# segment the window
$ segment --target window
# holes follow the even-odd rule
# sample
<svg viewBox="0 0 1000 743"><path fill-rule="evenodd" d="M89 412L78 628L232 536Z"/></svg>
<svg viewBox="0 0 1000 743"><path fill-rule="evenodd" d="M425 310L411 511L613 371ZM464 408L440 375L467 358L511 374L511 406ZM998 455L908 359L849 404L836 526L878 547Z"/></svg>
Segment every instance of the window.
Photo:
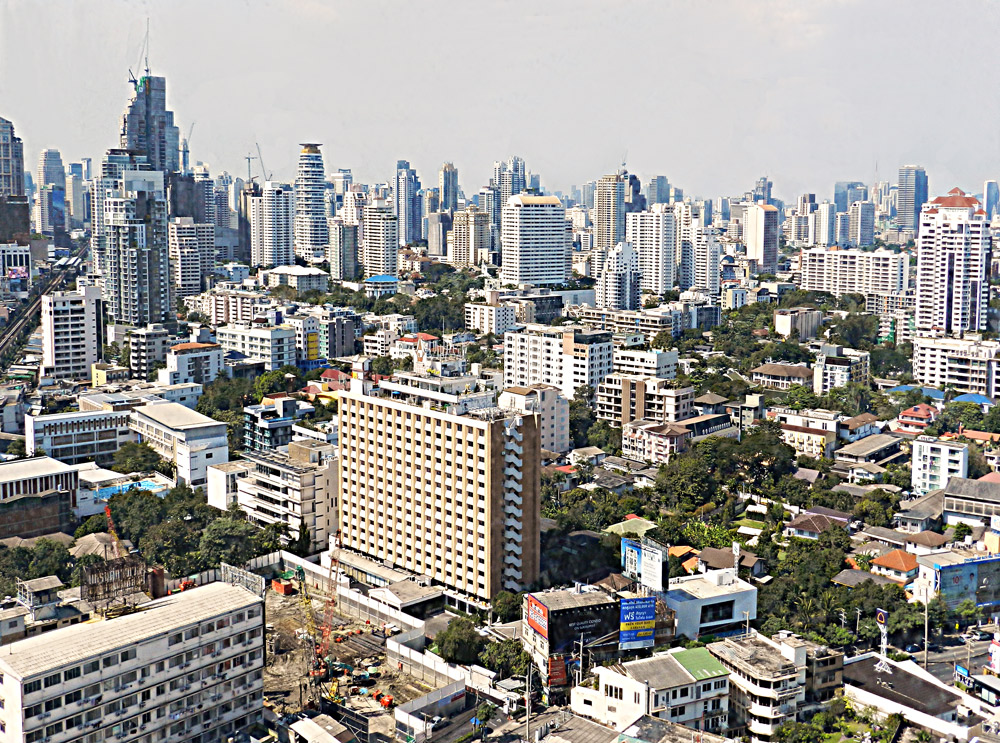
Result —
<svg viewBox="0 0 1000 743"><path fill-rule="evenodd" d="M44 683L45 689L61 683L62 677L60 673L56 673L48 676L44 678Z"/></svg>
<svg viewBox="0 0 1000 743"><path fill-rule="evenodd" d="M182 633L177 633L170 636L168 640L168 646L172 646L181 642L182 640Z"/></svg>
<svg viewBox="0 0 1000 743"><path fill-rule="evenodd" d="M83 673L86 674L94 673L99 671L100 665L98 661L93 661L84 664L83 669Z"/></svg>
<svg viewBox="0 0 1000 743"><path fill-rule="evenodd" d="M66 670L63 674L63 681L69 681L78 678L82 675L81 668L79 666Z"/></svg>
<svg viewBox="0 0 1000 743"><path fill-rule="evenodd" d="M122 652L120 658L123 663L136 658L137 652L135 648L131 648Z"/></svg>
<svg viewBox="0 0 1000 743"><path fill-rule="evenodd" d="M41 680L35 680L30 682L29 682L24 685L24 694L29 694L37 692L41 689Z"/></svg>
<svg viewBox="0 0 1000 743"><path fill-rule="evenodd" d="M42 704L37 704L26 708L25 711L25 718L29 718L37 716L42 713Z"/></svg>

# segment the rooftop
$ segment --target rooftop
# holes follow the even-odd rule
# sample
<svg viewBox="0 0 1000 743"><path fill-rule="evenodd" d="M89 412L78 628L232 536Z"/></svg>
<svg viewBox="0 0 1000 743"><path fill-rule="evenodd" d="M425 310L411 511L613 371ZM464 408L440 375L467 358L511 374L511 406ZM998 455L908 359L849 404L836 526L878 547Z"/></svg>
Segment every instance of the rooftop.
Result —
<svg viewBox="0 0 1000 743"><path fill-rule="evenodd" d="M7 482L24 480L58 474L73 472L77 468L47 456L32 457L32 458L13 460L0 463L0 482Z"/></svg>
<svg viewBox="0 0 1000 743"><path fill-rule="evenodd" d="M988 481L951 477L944 489L944 495L948 497L957 496L977 500L1000 503L1000 484Z"/></svg>
<svg viewBox="0 0 1000 743"><path fill-rule="evenodd" d="M566 590L548 591L528 594L548 609L553 611L603 605L615 603L616 600L599 590L594 590L577 592L571 588Z"/></svg>
<svg viewBox="0 0 1000 743"><path fill-rule="evenodd" d="M831 582L850 588L856 587L867 581L871 581L877 585L899 585L896 582L886 576L872 573L862 570L856 569L845 569L840 572L831 579Z"/></svg>
<svg viewBox="0 0 1000 743"><path fill-rule="evenodd" d="M275 273L299 276L330 276L324 271L315 267L309 267L294 265L282 265L269 270L268 273Z"/></svg>
<svg viewBox="0 0 1000 743"><path fill-rule="evenodd" d="M901 549L895 549L887 553L874 559L872 564L886 569L904 573L912 571L917 568L917 562L915 556Z"/></svg>
<svg viewBox="0 0 1000 743"><path fill-rule="evenodd" d="M260 599L244 589L218 582L162 598L144 605L135 613L99 622L73 625L11 643L0 657L0 669L21 680L77 662L99 657L105 653L163 636L169 631L213 618L232 611L261 604Z"/></svg>
<svg viewBox="0 0 1000 743"><path fill-rule="evenodd" d="M884 448L894 445L900 441L899 437L888 434L874 434L842 447L835 452L835 456L840 455L859 457L864 457L875 453Z"/></svg>
<svg viewBox="0 0 1000 743"><path fill-rule="evenodd" d="M875 653L844 662L843 676L845 685L850 685L890 701L932 716L937 717L953 711L961 702L961 696L908 671L903 665L888 661L893 668L891 676L874 670L879 658Z"/></svg>
<svg viewBox="0 0 1000 743"><path fill-rule="evenodd" d="M171 352L180 352L200 350L217 349L222 347L218 344L214 343L189 342L175 345L170 348Z"/></svg>
<svg viewBox="0 0 1000 743"><path fill-rule="evenodd" d="M225 423L215 420L180 404L170 402L137 407L134 412L141 414L159 424L175 430L181 430L211 426L225 426Z"/></svg>
<svg viewBox="0 0 1000 743"><path fill-rule="evenodd" d="M706 599L757 590L752 585L738 578L731 569L711 571L704 573L670 579L667 597L675 601L685 601Z"/></svg>
<svg viewBox="0 0 1000 743"><path fill-rule="evenodd" d="M782 655L781 651L756 633L739 638L731 638L708 645L708 650L725 664L745 669L754 677L775 676L789 676L797 673L797 667Z"/></svg>
<svg viewBox="0 0 1000 743"><path fill-rule="evenodd" d="M755 374L756 373L773 376L786 376L795 377L803 379L813 379L813 371L808 367L774 363L766 363L750 371Z"/></svg>

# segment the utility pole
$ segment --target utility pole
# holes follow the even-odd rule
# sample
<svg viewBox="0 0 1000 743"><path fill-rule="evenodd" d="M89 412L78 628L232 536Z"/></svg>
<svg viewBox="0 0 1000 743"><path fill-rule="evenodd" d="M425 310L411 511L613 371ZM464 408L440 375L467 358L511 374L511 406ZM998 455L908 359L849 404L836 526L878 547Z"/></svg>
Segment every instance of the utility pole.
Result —
<svg viewBox="0 0 1000 743"><path fill-rule="evenodd" d="M530 730L529 726L531 710L531 677L532 663L529 663L528 672L527 674L525 699L526 705L525 730L525 743L530 743Z"/></svg>
<svg viewBox="0 0 1000 743"><path fill-rule="evenodd" d="M928 665L928 659L929 619L929 601L925 600L924 605L925 605L924 618L924 636L923 659L923 667L926 672ZM927 598L925 594L925 599Z"/></svg>
<svg viewBox="0 0 1000 743"><path fill-rule="evenodd" d="M857 607L856 612L857 616L856 625L856 631L855 633L856 637L859 633L859 630L861 614L861 609Z"/></svg>

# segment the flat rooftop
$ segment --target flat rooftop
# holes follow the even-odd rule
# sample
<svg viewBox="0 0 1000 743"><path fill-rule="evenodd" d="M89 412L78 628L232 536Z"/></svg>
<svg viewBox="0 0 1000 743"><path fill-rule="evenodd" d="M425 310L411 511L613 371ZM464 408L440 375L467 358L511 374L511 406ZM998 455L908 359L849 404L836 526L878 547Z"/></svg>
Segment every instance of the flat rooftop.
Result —
<svg viewBox="0 0 1000 743"><path fill-rule="evenodd" d="M162 403L137 407L134 412L139 413L159 424L172 429L181 430L211 426L225 426L224 422L218 421L177 403L166 402Z"/></svg>
<svg viewBox="0 0 1000 743"><path fill-rule="evenodd" d="M838 455L844 455L858 457L864 457L875 453L900 441L899 437L889 434L874 434L842 447L835 452L835 457Z"/></svg>
<svg viewBox="0 0 1000 743"><path fill-rule="evenodd" d="M732 638L710 644L708 648L709 652L724 663L747 669L754 677L773 676L787 676L797 673L797 667L768 642L757 635L753 634L742 638Z"/></svg>
<svg viewBox="0 0 1000 743"><path fill-rule="evenodd" d="M734 576L727 582L727 577L718 574L724 572L730 572L721 570L671 579L667 593L668 598L678 601L684 601L713 598L730 595L756 589L750 584Z"/></svg>
<svg viewBox="0 0 1000 743"><path fill-rule="evenodd" d="M853 686L897 704L905 706L935 717L939 717L953 711L962 701L959 695L907 671L905 666L891 662L893 674L886 674L875 671L875 667L879 659L875 653L857 660L851 659L845 663L843 672L844 684Z"/></svg>
<svg viewBox="0 0 1000 743"><path fill-rule="evenodd" d="M99 658L106 653L160 637L171 631L241 609L262 604L261 600L245 589L220 582L216 582L159 599L141 606L139 612L103 621L68 626L9 644L0 657L0 669L20 680L89 659Z"/></svg>
<svg viewBox="0 0 1000 743"><path fill-rule="evenodd" d="M13 460L0 463L0 482L10 482L66 473L76 471L75 467L46 456L41 456L25 459Z"/></svg>
<svg viewBox="0 0 1000 743"><path fill-rule="evenodd" d="M571 589L564 590L534 593L528 594L550 610L561 610L587 607L613 603L616 601L601 590L582 591L578 593Z"/></svg>

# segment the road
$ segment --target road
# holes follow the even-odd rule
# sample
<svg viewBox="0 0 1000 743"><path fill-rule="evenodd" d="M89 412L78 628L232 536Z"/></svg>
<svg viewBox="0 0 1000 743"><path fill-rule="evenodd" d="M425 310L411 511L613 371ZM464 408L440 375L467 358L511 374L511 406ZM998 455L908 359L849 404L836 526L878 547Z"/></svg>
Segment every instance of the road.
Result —
<svg viewBox="0 0 1000 743"><path fill-rule="evenodd" d="M943 646L939 651L929 653L927 670L937 678L949 684L953 679L954 667L956 663L969 669L971 673L981 672L981 668L989 660L988 651L990 640L975 641L970 645ZM913 654L918 664L923 666L923 652Z"/></svg>

